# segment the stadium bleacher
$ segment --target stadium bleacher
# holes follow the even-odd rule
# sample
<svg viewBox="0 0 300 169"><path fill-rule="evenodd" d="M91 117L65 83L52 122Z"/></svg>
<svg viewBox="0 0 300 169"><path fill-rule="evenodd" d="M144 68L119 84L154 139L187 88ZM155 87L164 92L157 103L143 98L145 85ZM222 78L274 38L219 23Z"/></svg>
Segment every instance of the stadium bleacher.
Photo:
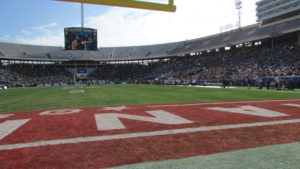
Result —
<svg viewBox="0 0 300 169"><path fill-rule="evenodd" d="M21 53L20 49L18 49L17 45L12 43L6 43L0 42L0 52L5 56L3 57L10 58L17 58L22 56L22 51Z"/></svg>
<svg viewBox="0 0 300 169"><path fill-rule="evenodd" d="M185 41L163 44L142 46L120 47L102 47L97 50L99 51L66 51L61 47L51 47L45 46L27 45L8 43L0 43L0 51L5 57L30 59L63 59L61 60L91 59L91 57L95 60L126 60L147 59L151 59L172 56L183 55L195 52L201 52L225 47L229 45L239 44L254 41L270 38L284 34L295 32L300 30L300 15L286 20L266 25L256 24L230 31L206 37Z"/></svg>
<svg viewBox="0 0 300 169"><path fill-rule="evenodd" d="M282 76L291 76L295 77L300 76L299 65L299 41L298 39L300 27L300 15L286 20L264 25L256 24L222 33L206 37L185 41L162 44L139 46L117 47L102 47L95 51L69 50L64 50L62 47L7 43L0 42L0 60L27 61L31 62L32 66L14 66L14 64L9 64L1 68L1 80L6 82L30 85L37 85L43 83L72 83L72 74L68 69L74 65L87 67L88 69L89 65L95 70L91 75L90 79L97 80L120 81L135 82L152 77L155 79L174 80L206 81L219 82L226 78L232 80L238 84L246 79L251 79L256 80L267 77ZM53 62L50 65L36 66L36 62ZM44 76L39 76L34 69L36 67L39 72ZM231 47L232 50L225 50L225 47ZM60 74L55 70L59 70L65 73ZM10 74L14 74L15 78L11 78ZM123 65L119 63L128 63Z"/></svg>
<svg viewBox="0 0 300 169"><path fill-rule="evenodd" d="M261 79L280 77L289 77L296 78L295 86L299 87L298 80L300 76L300 65L299 58L300 48L296 45L284 43L280 43L273 48L266 46L254 46L246 48L239 48L221 53L217 52L213 52L191 56L177 57L169 58L163 62L150 62L146 64L133 62L125 64L99 64L89 66L93 71L90 76L90 80L98 81L103 80L114 82L145 83L151 83L151 81L160 79L158 83L164 83L168 84L175 81L179 84L184 81L189 81L187 84L194 82L201 83L206 82L219 83L225 79L231 80L236 85L245 85L245 79L252 80L252 85L258 85L255 83ZM0 68L1 75L0 80L5 82L37 86L35 85L54 83L74 83L72 74L67 64L57 65L53 64L47 65L28 65L18 66L16 63L11 65ZM80 60L83 53L74 51L68 51L69 55L75 53L74 57ZM95 55L91 51L90 56ZM129 48L124 48L124 51Z"/></svg>

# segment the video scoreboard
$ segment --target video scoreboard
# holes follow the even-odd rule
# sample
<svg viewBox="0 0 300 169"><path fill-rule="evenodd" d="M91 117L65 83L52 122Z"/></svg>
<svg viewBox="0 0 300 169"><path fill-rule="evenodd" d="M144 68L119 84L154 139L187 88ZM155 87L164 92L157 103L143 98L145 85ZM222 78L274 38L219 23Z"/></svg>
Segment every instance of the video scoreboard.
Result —
<svg viewBox="0 0 300 169"><path fill-rule="evenodd" d="M97 50L97 30L95 29L90 28L74 27L69 27L71 28L66 28L64 29L65 39L65 50Z"/></svg>

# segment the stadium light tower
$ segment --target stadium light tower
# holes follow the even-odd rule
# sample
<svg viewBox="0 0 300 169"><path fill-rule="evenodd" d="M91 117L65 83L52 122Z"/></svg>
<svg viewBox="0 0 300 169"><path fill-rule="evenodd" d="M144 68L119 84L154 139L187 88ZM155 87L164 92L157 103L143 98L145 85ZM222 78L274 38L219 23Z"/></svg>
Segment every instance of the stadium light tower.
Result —
<svg viewBox="0 0 300 169"><path fill-rule="evenodd" d="M241 28L241 14L242 4L242 0L235 0L235 4L236 8L238 11L238 27Z"/></svg>
<svg viewBox="0 0 300 169"><path fill-rule="evenodd" d="M81 27L84 28L84 3L81 3Z"/></svg>

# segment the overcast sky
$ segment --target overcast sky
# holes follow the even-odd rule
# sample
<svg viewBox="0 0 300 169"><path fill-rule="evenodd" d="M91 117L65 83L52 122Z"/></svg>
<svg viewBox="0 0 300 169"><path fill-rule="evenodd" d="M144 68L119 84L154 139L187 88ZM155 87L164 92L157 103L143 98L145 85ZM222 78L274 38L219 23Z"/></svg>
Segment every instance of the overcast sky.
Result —
<svg viewBox="0 0 300 169"><path fill-rule="evenodd" d="M103 47L114 46L125 46L142 45L173 42L197 38L219 33L220 27L229 24L236 25L238 18L238 13L235 7L235 0L174 0L178 10L174 13L115 7L85 4L85 26L98 29L98 44ZM0 25L0 41L40 45L63 46L64 42L63 27L69 27L80 26L80 4L76 3L60 2L49 0L11 0L4 1L0 7L1 20ZM255 4L257 0L243 0L242 17L242 26L253 24L256 22ZM147 1L156 2L167 3L168 0L149 0Z"/></svg>

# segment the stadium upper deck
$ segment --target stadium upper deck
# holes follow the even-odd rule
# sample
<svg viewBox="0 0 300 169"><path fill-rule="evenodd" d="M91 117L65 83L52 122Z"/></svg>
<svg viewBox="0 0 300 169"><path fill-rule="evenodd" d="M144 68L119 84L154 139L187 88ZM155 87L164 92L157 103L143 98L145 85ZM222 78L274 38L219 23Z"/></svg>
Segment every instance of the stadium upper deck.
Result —
<svg viewBox="0 0 300 169"><path fill-rule="evenodd" d="M0 42L0 59L5 60L37 60L58 61L81 60L108 61L117 61L138 60L153 59L185 55L197 52L203 52L208 50L221 49L228 46L231 46L249 42L253 42L267 39L271 39L275 37L291 33L297 33L298 44L300 44L300 16L296 16L285 20L265 25L254 24L243 28L234 30L227 32L201 38L185 41L170 43L153 45L124 47L105 47L101 48L97 51L67 51L60 47L41 46L9 43Z"/></svg>
<svg viewBox="0 0 300 169"><path fill-rule="evenodd" d="M269 23L286 18L297 15L299 15L300 9L300 0L261 0L256 3L257 7L257 13L258 21L261 22L265 23Z"/></svg>

